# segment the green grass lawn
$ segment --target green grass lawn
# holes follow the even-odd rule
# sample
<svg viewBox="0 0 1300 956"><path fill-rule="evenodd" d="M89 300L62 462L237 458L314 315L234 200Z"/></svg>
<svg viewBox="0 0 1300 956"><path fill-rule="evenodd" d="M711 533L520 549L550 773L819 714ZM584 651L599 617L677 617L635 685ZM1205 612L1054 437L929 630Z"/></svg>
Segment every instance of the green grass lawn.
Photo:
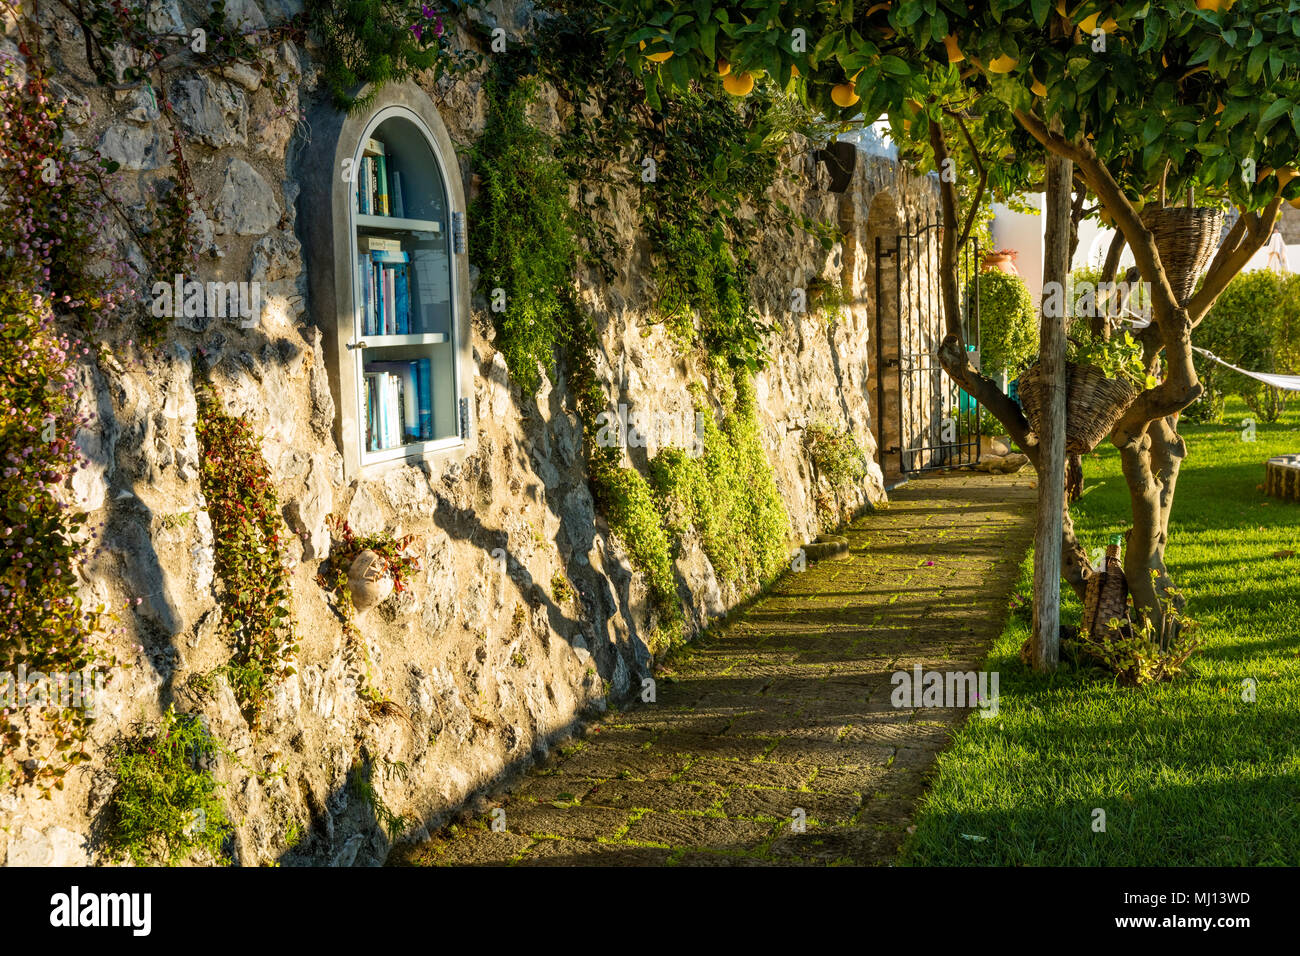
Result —
<svg viewBox="0 0 1300 956"><path fill-rule="evenodd" d="M914 865L1300 865L1300 557L1274 558L1278 550L1300 551L1300 506L1266 498L1260 490L1266 457L1300 450L1300 416L1293 410L1275 425L1258 425L1255 443L1243 442L1238 422L1249 413L1243 404L1230 402L1224 426L1181 426L1189 447L1175 499L1167 561L1205 641L1187 674L1170 683L1131 689L1118 686L1099 668L1063 666L1055 675L1037 676L1024 667L1017 654L1028 633L1027 613L1016 611L991 650L986 667L1000 673L1000 716L969 718L939 760L936 779L917 816L915 832L904 847L901 862ZM1129 525L1128 497L1115 447L1108 444L1085 460L1087 490L1074 509L1079 536L1091 552ZM1081 606L1065 586L1063 622L1077 625ZM1257 701L1243 702L1243 680L1257 680ZM1022 567L1021 594L1029 594L1031 555ZM1094 809L1105 810L1105 833L1093 830Z"/></svg>

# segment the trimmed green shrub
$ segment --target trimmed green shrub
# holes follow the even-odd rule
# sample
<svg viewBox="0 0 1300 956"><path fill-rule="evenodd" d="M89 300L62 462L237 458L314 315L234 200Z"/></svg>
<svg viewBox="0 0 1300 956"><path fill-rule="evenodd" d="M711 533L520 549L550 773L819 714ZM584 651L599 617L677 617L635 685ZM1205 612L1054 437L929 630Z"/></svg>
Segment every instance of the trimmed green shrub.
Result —
<svg viewBox="0 0 1300 956"><path fill-rule="evenodd" d="M994 270L980 272L978 279L978 309L980 328L981 369L985 375L994 376L1003 371L1013 378L1031 362L1038 349L1037 315L1032 298L1021 277Z"/></svg>

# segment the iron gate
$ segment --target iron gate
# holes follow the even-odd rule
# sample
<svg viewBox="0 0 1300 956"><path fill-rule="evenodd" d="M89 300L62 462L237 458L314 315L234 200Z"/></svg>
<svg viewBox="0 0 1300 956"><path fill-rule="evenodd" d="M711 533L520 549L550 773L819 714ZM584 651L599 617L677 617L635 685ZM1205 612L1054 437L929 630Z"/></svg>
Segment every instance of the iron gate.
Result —
<svg viewBox="0 0 1300 956"><path fill-rule="evenodd" d="M898 455L898 474L902 477L934 469L974 465L979 461L980 446L979 405L944 373L936 352L946 333L939 279L939 241L942 225L937 215L914 224L907 218L897 235L875 237L877 399L879 438L883 469L886 456ZM972 238L959 255L958 280L963 340L978 357L979 339L978 293L979 269L978 242ZM887 372L897 370L896 383Z"/></svg>

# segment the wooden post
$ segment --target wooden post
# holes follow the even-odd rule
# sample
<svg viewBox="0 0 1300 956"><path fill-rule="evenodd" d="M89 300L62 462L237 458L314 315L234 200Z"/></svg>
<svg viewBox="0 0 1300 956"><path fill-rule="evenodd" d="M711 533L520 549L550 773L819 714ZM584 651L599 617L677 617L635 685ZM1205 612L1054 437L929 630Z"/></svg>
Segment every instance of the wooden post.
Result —
<svg viewBox="0 0 1300 956"><path fill-rule="evenodd" d="M1050 152L1046 154L1046 207L1043 288L1040 311L1040 362L1047 398L1039 426L1040 453L1035 544L1032 657L1035 670L1054 671L1059 661L1061 550L1065 488L1066 336L1068 308L1065 295L1069 266L1072 163Z"/></svg>

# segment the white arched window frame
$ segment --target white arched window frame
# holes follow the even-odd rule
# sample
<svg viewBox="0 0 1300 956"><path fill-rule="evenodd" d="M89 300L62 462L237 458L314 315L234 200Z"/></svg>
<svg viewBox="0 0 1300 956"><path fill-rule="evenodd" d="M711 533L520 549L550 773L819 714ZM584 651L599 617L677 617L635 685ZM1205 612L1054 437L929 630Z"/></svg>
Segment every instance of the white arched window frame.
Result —
<svg viewBox="0 0 1300 956"><path fill-rule="evenodd" d="M308 255L311 312L321 329L335 407L334 431L348 480L396 466L425 463L438 465L460 461L474 450L472 359L470 348L468 264L465 243L465 197L453 146L432 102L418 86L409 83L383 87L367 111L351 116L325 106L312 117L313 140L302 160L304 186L300 206ZM372 256L371 238L400 244L398 259L404 254L410 322L404 334L364 326L364 268L360 256ZM376 447L368 407L368 372L402 376L401 367L427 360L427 407L422 417L419 389L406 388L406 426L416 428L385 447ZM389 183L390 215L361 212L356 198L362 161L371 142L383 143L387 168L401 171L404 215L395 217L393 185ZM446 288L434 288L439 274ZM333 154L330 166L319 161Z"/></svg>

